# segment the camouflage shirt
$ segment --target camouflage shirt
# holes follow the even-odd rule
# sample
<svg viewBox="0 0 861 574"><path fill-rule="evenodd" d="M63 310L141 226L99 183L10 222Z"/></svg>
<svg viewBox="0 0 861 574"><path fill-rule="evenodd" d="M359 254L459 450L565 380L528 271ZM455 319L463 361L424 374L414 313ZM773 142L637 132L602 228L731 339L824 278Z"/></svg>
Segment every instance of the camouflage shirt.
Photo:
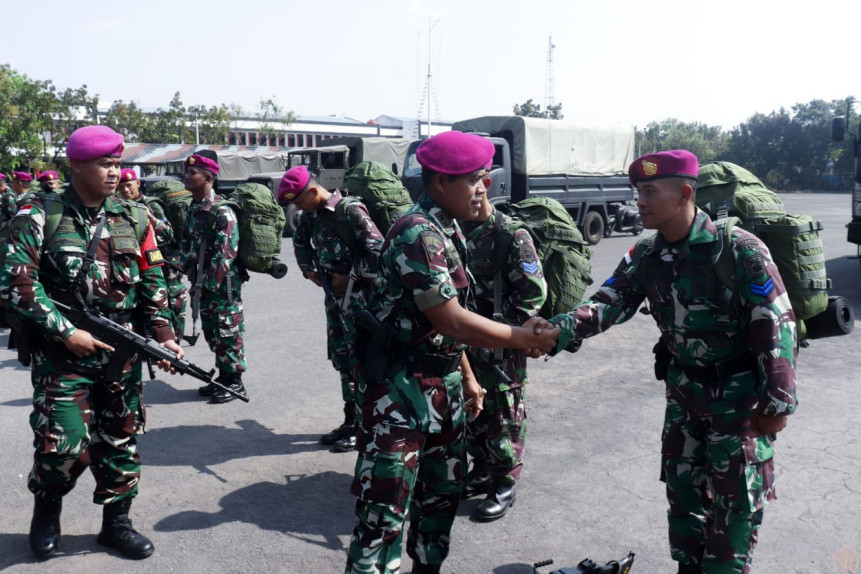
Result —
<svg viewBox="0 0 861 574"><path fill-rule="evenodd" d="M469 268L475 281L473 295L469 303L470 309L485 317L492 318L494 309L494 282L498 266L494 238L499 237L501 241L508 240L509 244L501 247L502 255L508 255L503 267L501 309L502 319L506 324L519 326L539 312L547 297L547 287L532 238L526 229L518 229L512 234L506 231L498 230L499 212L494 210L485 222L462 222L461 226L466 236L466 241L469 252Z"/></svg>
<svg viewBox="0 0 861 574"><path fill-rule="evenodd" d="M342 199L340 192L336 190L323 207L312 212L303 212L293 236L293 246L298 265L303 273L318 271L315 267L310 250L315 250L320 263L324 271L344 275L349 274L354 265L357 264L357 275L371 285L375 279L379 255L383 242L383 237L370 217L366 207L360 202L351 203L346 210L348 225L361 247L361 254L357 262L337 232L336 225L335 208Z"/></svg>
<svg viewBox="0 0 861 574"><path fill-rule="evenodd" d="M179 250L182 267L193 278L197 268L201 242L206 240L202 285L203 289L212 292L227 292L229 280L231 288L236 289L241 285L244 275L240 270L240 263L238 259L239 235L238 219L234 210L225 204L217 208L213 222L212 206L222 199L211 190L209 196L200 201L192 201L189 210L189 215Z"/></svg>
<svg viewBox="0 0 861 574"><path fill-rule="evenodd" d="M375 300L381 307L377 312L378 319L384 319L397 328L396 340L411 347L434 353L463 350L466 346L437 334L423 312L456 297L465 308L470 284L470 278L463 258L467 252L466 243L457 222L446 215L432 199L423 194L410 210L405 213L389 230L381 255L380 274L378 281L378 296Z"/></svg>
<svg viewBox="0 0 861 574"><path fill-rule="evenodd" d="M8 229L10 223L15 216L17 209L18 195L10 186L2 195L0 198L0 232L4 237Z"/></svg>
<svg viewBox="0 0 861 574"><path fill-rule="evenodd" d="M725 363L750 352L757 363L755 376L749 372L725 377L719 396L728 404L745 399L745 393L755 395L766 414L789 414L796 410L796 354L797 342L795 318L781 278L768 250L757 237L735 226L732 233L732 250L736 261L735 290L721 283L712 262L715 242L722 241L714 224L705 213L697 209L695 220L687 239L676 244L667 244L659 233L648 248L634 247L596 293L570 313L553 318L562 329L556 351L563 349L572 337L590 337L632 317L642 302L647 299L663 341L679 365L697 367ZM667 381L668 386L694 384L678 372L671 372L676 379ZM692 394L681 390L682 400L696 400ZM642 264L647 273L637 272Z"/></svg>
<svg viewBox="0 0 861 574"><path fill-rule="evenodd" d="M83 206L75 190L71 186L62 194L50 194L50 200L62 202L62 213L55 232L46 240L44 236L46 196L34 196L32 203L22 204L11 223L5 247L5 259L0 275L0 294L18 313L42 327L48 336L58 341L68 338L76 330L48 299L49 295L69 305L78 305L75 296L62 289L78 279L86 252L94 234L101 214L106 214L106 220L96 252L94 262L87 276L80 281L79 292L86 303L106 313L130 312L137 309L159 341L173 340L165 283L160 266L149 263L147 255L158 251L152 228L146 225L143 238L136 236L132 210L116 197L108 197L95 215L91 216Z"/></svg>

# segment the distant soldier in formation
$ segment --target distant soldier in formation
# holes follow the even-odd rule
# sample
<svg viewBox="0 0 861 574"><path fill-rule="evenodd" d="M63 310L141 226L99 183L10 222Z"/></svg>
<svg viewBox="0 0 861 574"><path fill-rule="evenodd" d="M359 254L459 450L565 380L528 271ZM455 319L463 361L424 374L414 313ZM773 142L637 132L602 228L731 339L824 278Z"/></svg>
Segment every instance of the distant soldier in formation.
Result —
<svg viewBox="0 0 861 574"><path fill-rule="evenodd" d="M477 506L474 517L481 521L491 521L503 517L516 499L515 481L520 478L526 433L525 393L527 356L521 350L511 349L493 351L481 350L483 357L477 356L478 350L469 349L470 364L482 388L487 392L482 413L467 425L467 453L472 457L473 465L464 482L463 498L486 493L487 498ZM469 252L469 268L474 278L474 289L470 309L484 317L491 318L498 312L497 320L509 325L520 325L538 314L547 297L547 287L534 243L527 229L512 229L509 218L495 209L484 194L478 219L461 223ZM509 382L499 376L490 361L496 362L500 370L508 376ZM494 299L499 288L498 310Z"/></svg>
<svg viewBox="0 0 861 574"><path fill-rule="evenodd" d="M723 240L711 219L695 205L698 168L697 157L684 149L643 155L630 164L629 179L639 189L638 207L645 227L658 232L639 241L595 294L569 313L551 320L562 328L556 351L563 350L570 340L593 336L631 318L645 301L661 332L657 355L666 357L655 370L666 382L667 401L662 440L662 479L666 485L671 553L680 574L748 572L766 502L774 499L774 435L786 426L786 416L796 411L796 324L782 280L767 248L756 236L738 227L732 228L731 247L736 265L733 289L723 286L712 261L716 242Z"/></svg>
<svg viewBox="0 0 861 574"><path fill-rule="evenodd" d="M29 173L25 172L12 172L12 178L11 187L6 189L2 196L2 215L0 215L0 235L5 236L11 222L17 212L17 205L19 200L25 195L29 193L29 186L33 179Z"/></svg>
<svg viewBox="0 0 861 574"><path fill-rule="evenodd" d="M222 199L212 190L220 168L214 160L195 154L185 161L185 186L193 195L186 227L180 246L180 255L183 269L194 284L199 285L201 326L206 340L215 356L219 382L238 393L247 393L241 377L247 369L244 350L244 317L241 293L242 283L249 277L238 259L239 231L237 215L229 205L213 206ZM199 393L214 403L225 403L237 398L209 383L199 388Z"/></svg>
<svg viewBox="0 0 861 574"><path fill-rule="evenodd" d="M451 528L460 499L465 459L464 446L465 412L480 413L484 394L463 351L467 345L547 350L554 348L558 331L546 322L533 320L522 327L503 325L467 311L465 305L470 282L465 264L466 245L457 220L477 218L486 190L484 180L495 148L486 138L454 131L432 137L420 145L417 157L423 168L424 192L411 210L399 219L388 232L381 256L379 290L374 300L374 318L394 333L382 366L373 373L369 360L379 357L365 355L360 382L362 416L352 493L358 498L356 508L357 523L351 538L346 569L347 573L395 573L399 572L405 515L409 509L410 525L406 546L413 563L413 574L439 573L449 550Z"/></svg>
<svg viewBox="0 0 861 574"><path fill-rule="evenodd" d="M40 190L46 192L60 192L63 184L59 178L59 174L55 171L49 170L41 173L37 179L40 185Z"/></svg>
<svg viewBox="0 0 861 574"><path fill-rule="evenodd" d="M361 252L353 254L337 232L335 210L342 197L339 191L329 192L312 177L305 166L297 166L286 172L279 187L279 201L292 203L302 210L300 221L294 233L293 242L296 259L304 277L321 286L320 273L328 275L335 299L326 298L325 305L327 325L328 356L336 370L340 373L344 415L344 423L321 437L320 441L337 452L349 452L355 449L357 432L355 367L355 328L353 314L354 308L365 308L376 277L376 270L383 237L370 217L366 207L360 202L350 203L345 212L350 233L355 237ZM339 315L347 329L342 326Z"/></svg>
<svg viewBox="0 0 861 574"><path fill-rule="evenodd" d="M0 232L2 232L2 237L5 237L6 224L5 222L6 218L5 209L5 195L12 192L8 185L6 175L0 172Z"/></svg>
<svg viewBox="0 0 861 574"><path fill-rule="evenodd" d="M95 479L94 503L104 505L102 528L96 541L116 549L126 557L140 559L150 556L155 548L149 539L134 530L129 515L132 499L137 495L141 469L135 434L143 431L145 422L140 363L128 361L119 383L108 384L101 376L113 349L76 326L60 313L49 297L72 307L93 307L110 319L131 329L139 320L166 347L183 357L170 326L165 283L157 263L160 259L154 233L143 212L124 204L113 196L119 179L123 136L104 126L89 126L73 132L65 149L72 168L72 185L62 194L41 194L25 205L21 205L10 225L0 277L0 295L28 324L27 359L32 361L33 409L30 420L34 436L35 460L27 482L36 499L29 537L30 546L38 558L52 557L59 547L62 501L88 466Z"/></svg>
<svg viewBox="0 0 861 574"><path fill-rule="evenodd" d="M161 205L157 202L148 200L141 191L141 183L134 169L127 168L122 170L120 181L117 190L117 194L128 200L144 203L146 205L159 247L165 259L165 264L162 269L168 289L169 307L172 317L172 326L178 342L184 333L187 298L187 290L183 280L183 275L176 235Z"/></svg>

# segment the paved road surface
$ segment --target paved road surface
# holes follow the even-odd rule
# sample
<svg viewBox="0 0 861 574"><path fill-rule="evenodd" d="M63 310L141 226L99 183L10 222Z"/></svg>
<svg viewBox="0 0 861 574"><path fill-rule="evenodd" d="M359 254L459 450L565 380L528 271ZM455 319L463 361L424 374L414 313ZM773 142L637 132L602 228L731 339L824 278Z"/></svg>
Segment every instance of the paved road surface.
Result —
<svg viewBox="0 0 861 574"><path fill-rule="evenodd" d="M134 525L154 539L156 554L143 562L126 561L96 545L101 510L91 503L92 477L87 473L64 502L62 554L41 565L32 560L26 540L33 502L25 483L31 460L29 377L6 348L7 335L0 336L0 557L0 569L12 572L253 572L336 573L342 570L353 520L353 500L348 491L356 455L331 453L317 444L318 437L341 421L339 379L325 359L323 294L296 272L289 239L284 244L291 272L281 281L256 274L245 290L250 402L213 406L197 397L195 380L173 376L146 382L147 434L138 440L144 463L141 492L133 507ZM662 386L652 378L652 346L657 332L650 319L639 314L627 324L586 342L581 353L530 362L529 429L524 470L516 505L505 519L488 525L469 521L477 500L463 503L453 530L452 550L444 572L529 574L532 562L553 558L557 567L574 565L587 556L602 563L634 550L637 556L633 572L646 574L674 572L666 541L666 502L659 476L659 439L664 403ZM777 443L778 500L767 511L753 570L762 574L855 572L861 550L861 431L856 422L861 350L858 331L852 336L815 341L799 359L800 408ZM847 296L861 311L861 275L853 246L844 240L850 196L834 194L784 194L789 212L810 213L825 222L826 255L835 293ZM632 236L615 235L594 248L594 277L602 282L633 243ZM197 363L210 366L213 360L202 341L187 353Z"/></svg>

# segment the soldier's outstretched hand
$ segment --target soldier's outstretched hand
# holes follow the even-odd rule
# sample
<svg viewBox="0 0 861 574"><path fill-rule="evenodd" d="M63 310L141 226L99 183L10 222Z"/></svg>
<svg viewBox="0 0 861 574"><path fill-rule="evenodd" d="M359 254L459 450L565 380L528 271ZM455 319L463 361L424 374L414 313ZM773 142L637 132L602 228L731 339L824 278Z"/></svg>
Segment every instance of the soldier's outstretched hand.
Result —
<svg viewBox="0 0 861 574"><path fill-rule="evenodd" d="M90 332L82 329L76 329L64 343L67 349L77 357L81 358L92 355L101 350L114 351L113 347L93 337Z"/></svg>
<svg viewBox="0 0 861 574"><path fill-rule="evenodd" d="M559 327L540 317L536 316L531 318L522 325L523 329L531 330L530 345L523 350L528 357L535 358L550 352L556 347L560 331Z"/></svg>
<svg viewBox="0 0 861 574"><path fill-rule="evenodd" d="M178 359L184 358L184 352L180 346L176 341L170 340L160 344L164 347L176 353ZM172 368L168 360L158 361L157 365L164 371L168 371L172 374L176 374L176 370Z"/></svg>

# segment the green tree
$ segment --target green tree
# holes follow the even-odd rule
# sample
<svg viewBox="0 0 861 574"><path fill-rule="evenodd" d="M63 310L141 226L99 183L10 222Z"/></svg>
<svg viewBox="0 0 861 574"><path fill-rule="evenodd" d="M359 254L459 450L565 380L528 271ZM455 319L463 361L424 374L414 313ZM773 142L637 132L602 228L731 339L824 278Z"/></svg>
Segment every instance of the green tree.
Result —
<svg viewBox="0 0 861 574"><path fill-rule="evenodd" d="M148 141L152 134L154 128L152 118L143 112L133 100L128 103L118 100L113 102L102 122L118 132L123 134L128 142L133 142Z"/></svg>
<svg viewBox="0 0 861 574"><path fill-rule="evenodd" d="M207 108L201 105L188 107L188 112L193 126L196 125L200 143L210 145L219 145L226 144L230 128L230 113L228 107L224 104L217 106L211 106Z"/></svg>
<svg viewBox="0 0 861 574"><path fill-rule="evenodd" d="M710 126L697 122L683 122L673 117L659 122L652 122L647 125L644 130L636 132L640 153L651 153L657 151L675 149L685 149L690 151L698 157L701 163L713 161L724 155L726 148L726 136L719 126Z"/></svg>
<svg viewBox="0 0 861 574"><path fill-rule="evenodd" d="M541 111L541 104L535 104L531 98L522 104L515 104L513 107L513 113L517 116L543 118L562 120L564 117L561 112L562 108L562 103L549 106L547 110Z"/></svg>
<svg viewBox="0 0 861 574"><path fill-rule="evenodd" d="M180 92L176 92L173 97L167 109L158 108L153 117L153 129L148 135L145 141L160 143L183 143L194 140L193 128L189 128L187 117L187 111L182 101Z"/></svg>
<svg viewBox="0 0 861 574"><path fill-rule="evenodd" d="M293 111L287 111L275 101L274 96L267 99L260 99L258 110L256 117L260 123L259 132L268 138L270 138L278 134L285 126L295 122L295 116Z"/></svg>

